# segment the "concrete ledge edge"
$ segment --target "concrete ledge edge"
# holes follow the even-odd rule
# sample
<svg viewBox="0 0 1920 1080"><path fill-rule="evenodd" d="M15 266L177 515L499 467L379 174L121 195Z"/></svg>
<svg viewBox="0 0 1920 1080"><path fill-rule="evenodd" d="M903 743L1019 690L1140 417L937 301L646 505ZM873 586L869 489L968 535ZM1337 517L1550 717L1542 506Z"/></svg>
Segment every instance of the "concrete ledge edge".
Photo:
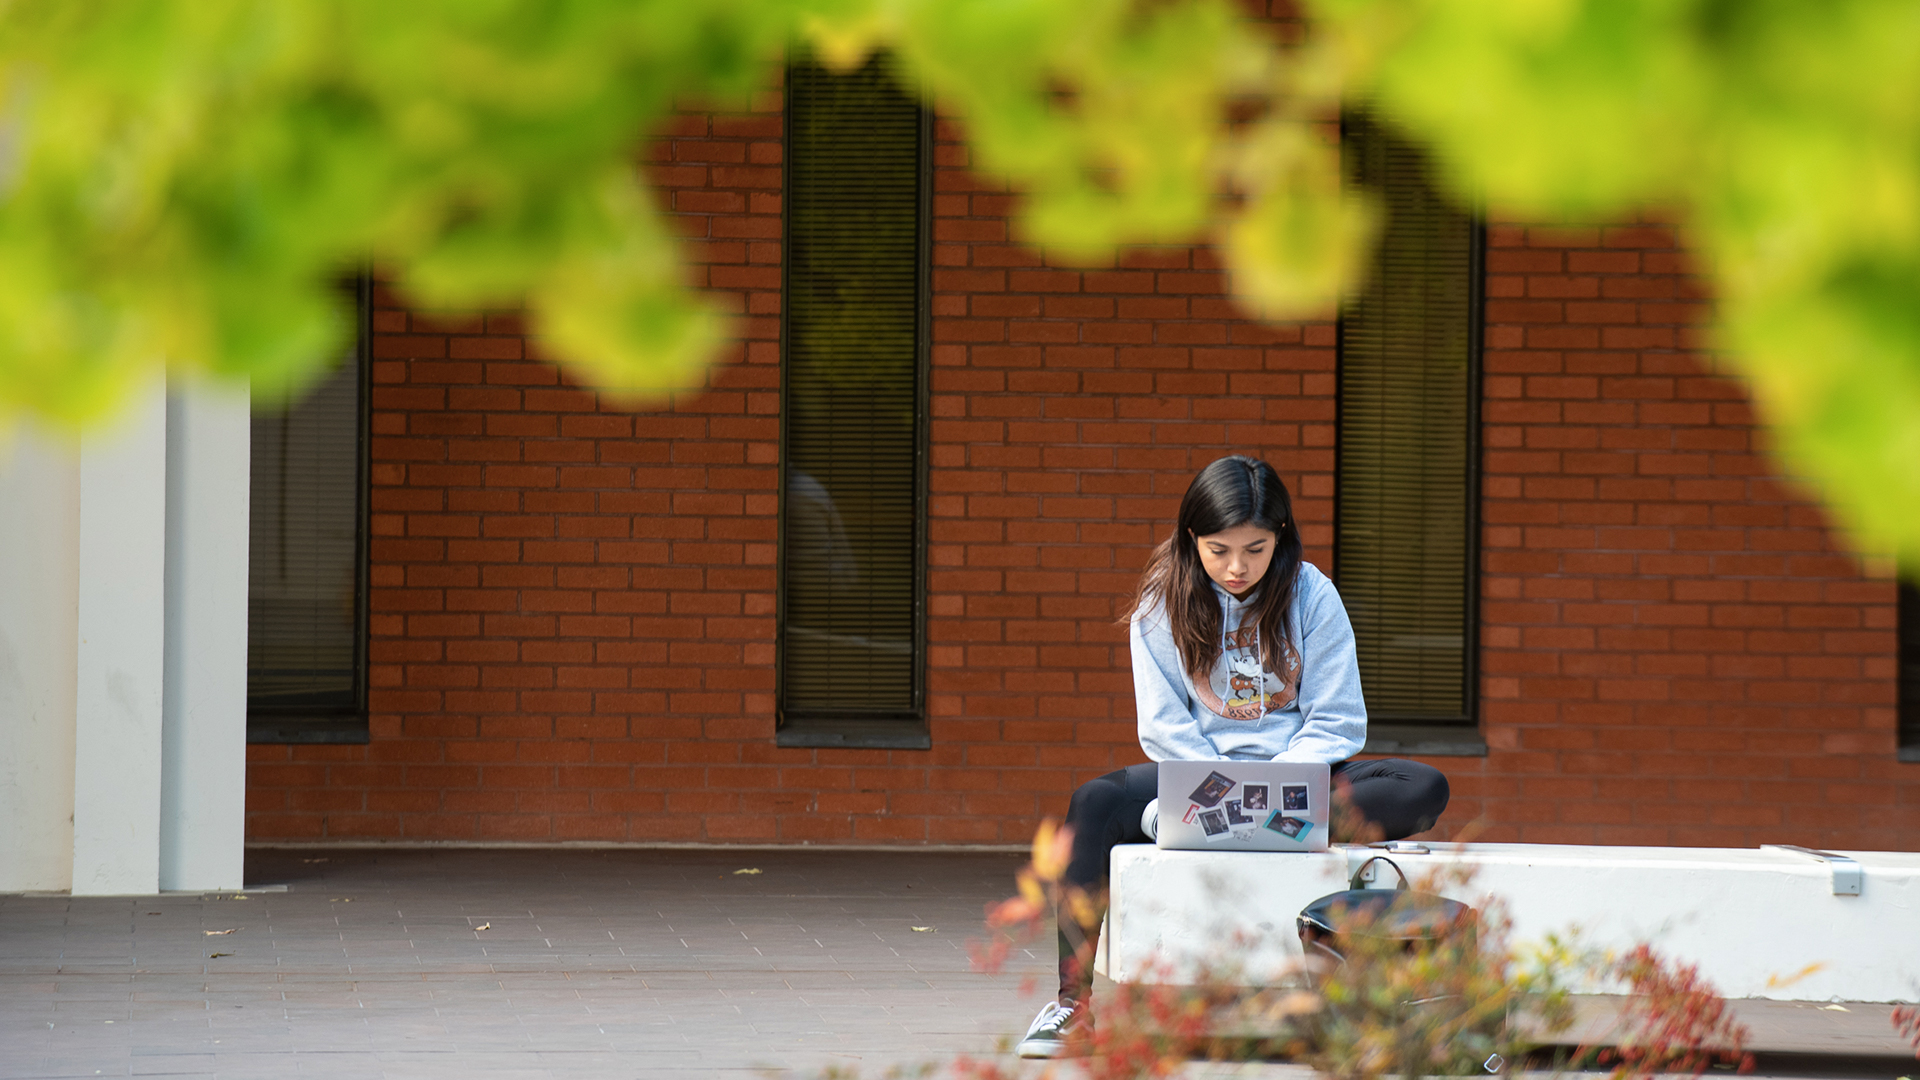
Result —
<svg viewBox="0 0 1920 1080"><path fill-rule="evenodd" d="M319 840L246 842L247 850L309 850L313 849L394 850L439 850L462 849L495 850L668 850L734 852L857 852L897 854L912 853L966 853L1027 854L1031 849L1029 844L932 844L914 845L892 844L792 844L693 842L554 841L550 842L439 840Z"/></svg>

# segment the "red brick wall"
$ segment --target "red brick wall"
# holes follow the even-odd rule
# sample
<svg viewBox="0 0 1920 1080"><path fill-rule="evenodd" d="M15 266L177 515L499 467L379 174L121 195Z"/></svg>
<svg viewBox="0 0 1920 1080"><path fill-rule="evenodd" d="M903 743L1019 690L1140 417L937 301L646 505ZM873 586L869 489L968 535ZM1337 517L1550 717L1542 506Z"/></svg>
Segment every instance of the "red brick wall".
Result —
<svg viewBox="0 0 1920 1080"><path fill-rule="evenodd" d="M711 374L707 392L682 395L669 411L637 417L565 384L551 364L532 357L519 319L511 313L447 319L410 312L383 294L374 313L370 664L372 741L366 746L250 746L249 835L255 839L332 838L507 840L762 838L780 814L832 806L831 781L770 768L777 493L781 142L778 95L749 117L684 117L654 148L651 173L685 238L701 284L739 320L741 343Z"/></svg>
<svg viewBox="0 0 1920 1080"><path fill-rule="evenodd" d="M1236 317L1207 250L1136 251L1100 268L1054 266L1007 235L1008 195L971 177L964 146L943 134L936 178L929 576L929 752L774 747L774 585L778 426L779 131L776 99L750 118L688 118L656 148L654 169L711 292L741 318L742 348L712 373L711 388L641 417L602 405L532 357L515 317L430 318L383 298L376 315L371 744L250 748L250 838L898 843L1021 843L1082 779L1138 759L1124 636L1113 617L1194 470L1228 451L1267 456L1292 486L1311 560L1330 566L1335 420L1333 326L1264 327ZM1431 759L1455 779L1448 829L1484 817L1487 838L1602 842L1913 847L1920 823L1920 767L1893 764L1891 590L1836 553L1816 513L1773 480L1737 385L1711 373L1689 334L1703 314L1670 235L1656 228L1563 232L1500 228L1491 235L1487 358L1483 714L1489 757Z"/></svg>
<svg viewBox="0 0 1920 1080"><path fill-rule="evenodd" d="M1495 836L1547 842L1745 846L1765 842L1899 849L1920 845L1920 767L1895 762L1894 588L1864 575L1815 508L1779 478L1743 390L1699 350L1706 308L1672 229L1643 225L1601 229L1492 228L1489 235L1484 420L1483 722L1492 753L1483 762L1448 762L1456 786L1455 822L1483 813Z"/></svg>

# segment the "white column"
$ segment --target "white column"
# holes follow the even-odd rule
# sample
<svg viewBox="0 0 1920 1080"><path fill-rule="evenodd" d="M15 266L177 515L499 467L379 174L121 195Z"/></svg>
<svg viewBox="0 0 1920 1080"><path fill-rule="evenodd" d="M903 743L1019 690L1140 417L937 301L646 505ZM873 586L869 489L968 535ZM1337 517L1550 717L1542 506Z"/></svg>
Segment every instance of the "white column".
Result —
<svg viewBox="0 0 1920 1080"><path fill-rule="evenodd" d="M22 427L0 441L0 892L68 889L71 885L75 734L77 549L79 525L79 468L75 444Z"/></svg>
<svg viewBox="0 0 1920 1080"><path fill-rule="evenodd" d="M235 890L243 885L249 529L250 417L248 390L190 385L172 387L166 413L166 631L158 885L162 890Z"/></svg>
<svg viewBox="0 0 1920 1080"><path fill-rule="evenodd" d="M80 457L77 687L75 721L72 894L77 895L153 894L158 888L164 634L164 564L166 492L166 410L163 389L156 382L113 423L83 437Z"/></svg>

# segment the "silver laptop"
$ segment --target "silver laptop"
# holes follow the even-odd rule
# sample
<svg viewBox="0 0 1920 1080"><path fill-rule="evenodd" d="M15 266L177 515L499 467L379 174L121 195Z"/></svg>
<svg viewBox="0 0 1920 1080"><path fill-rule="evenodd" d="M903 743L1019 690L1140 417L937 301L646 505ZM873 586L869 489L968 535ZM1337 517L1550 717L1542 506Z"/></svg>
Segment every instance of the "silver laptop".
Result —
<svg viewBox="0 0 1920 1080"><path fill-rule="evenodd" d="M1161 849L1277 851L1325 851L1328 847L1330 767L1323 763L1285 763L1265 761L1164 761L1159 764L1158 845Z"/></svg>

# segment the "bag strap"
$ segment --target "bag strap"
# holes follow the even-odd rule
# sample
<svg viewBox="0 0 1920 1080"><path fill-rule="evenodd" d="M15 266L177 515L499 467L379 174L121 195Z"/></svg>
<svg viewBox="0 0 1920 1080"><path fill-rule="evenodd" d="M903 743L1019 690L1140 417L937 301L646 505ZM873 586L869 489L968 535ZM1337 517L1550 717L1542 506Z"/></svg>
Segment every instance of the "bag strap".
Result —
<svg viewBox="0 0 1920 1080"><path fill-rule="evenodd" d="M1355 871L1350 880L1350 888L1356 890L1364 888L1363 881L1367 870L1374 862L1381 862L1393 868L1399 878L1399 883L1395 889L1403 891L1411 888L1405 872L1397 864L1387 857L1377 855L1369 858Z"/></svg>

